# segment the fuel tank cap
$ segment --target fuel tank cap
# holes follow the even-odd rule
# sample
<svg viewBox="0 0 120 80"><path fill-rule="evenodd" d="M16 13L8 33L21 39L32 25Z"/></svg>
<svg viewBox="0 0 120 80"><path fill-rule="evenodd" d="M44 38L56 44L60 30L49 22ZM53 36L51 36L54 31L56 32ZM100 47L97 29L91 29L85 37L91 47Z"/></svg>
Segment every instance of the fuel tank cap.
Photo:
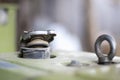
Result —
<svg viewBox="0 0 120 80"><path fill-rule="evenodd" d="M48 31L24 31L24 33L21 37L20 42L20 52L19 57L24 58L30 58L39 59L43 59L50 58L50 48L49 44L52 40L53 42L54 36L56 36L55 32L50 30L46 30Z"/></svg>

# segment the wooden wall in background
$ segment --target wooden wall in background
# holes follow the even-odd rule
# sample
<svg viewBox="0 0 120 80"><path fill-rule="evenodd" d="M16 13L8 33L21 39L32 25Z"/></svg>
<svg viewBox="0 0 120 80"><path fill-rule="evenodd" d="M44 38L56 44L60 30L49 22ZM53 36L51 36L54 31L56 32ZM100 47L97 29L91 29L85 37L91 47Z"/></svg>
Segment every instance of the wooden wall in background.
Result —
<svg viewBox="0 0 120 80"><path fill-rule="evenodd" d="M77 35L80 39L81 44L78 45L82 45L83 49L83 51L94 51L94 43L97 37L100 35L105 33L110 34L116 39L117 43L117 54L120 55L120 40L119 42L120 38L119 39L120 32L119 28L120 24L120 0L49 0L20 0L19 4L19 8L18 23L19 35L17 36L20 36L24 30L30 30L32 27L34 20L34 18L38 16L42 16L43 18L48 19L53 22L58 22L64 25L68 28L70 32ZM5 0L0 0L0 1L4 1Z"/></svg>
<svg viewBox="0 0 120 80"><path fill-rule="evenodd" d="M0 3L18 3L20 1L18 0L0 0Z"/></svg>
<svg viewBox="0 0 120 80"><path fill-rule="evenodd" d="M120 0L90 0L89 3L89 15L88 13L89 17L89 24L88 28L89 26L90 36L90 41L92 49L93 50L94 43L97 37L102 34L108 34L113 36L117 42L117 55L120 55Z"/></svg>
<svg viewBox="0 0 120 80"><path fill-rule="evenodd" d="M35 20L35 19L40 17L42 19L41 22L45 20L47 24L47 20L49 22L55 23L59 23L65 26L71 33L77 35L75 36L79 37L81 44L77 44L80 45L82 45L84 51L90 51L89 46L90 48L89 41L86 40L89 40L88 31L86 31L87 29L86 21L87 19L86 14L87 16L86 11L87 11L86 2L88 1L82 0L49 0L51 1L47 0L22 0L21 2L20 0L20 5L19 22L19 27L21 27L20 32L23 32L23 28L25 30L30 30L37 28L37 30L39 30L40 28L38 29L38 27L34 26L33 27Z"/></svg>

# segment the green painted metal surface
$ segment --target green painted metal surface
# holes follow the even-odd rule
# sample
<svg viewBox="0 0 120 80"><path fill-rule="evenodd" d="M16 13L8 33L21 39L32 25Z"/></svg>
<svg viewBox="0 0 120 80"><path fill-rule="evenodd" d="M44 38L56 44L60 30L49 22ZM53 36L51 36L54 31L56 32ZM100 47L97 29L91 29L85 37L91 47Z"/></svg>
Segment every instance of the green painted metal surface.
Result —
<svg viewBox="0 0 120 80"><path fill-rule="evenodd" d="M0 54L0 79L3 80L119 80L120 78L120 61L120 57L115 57L113 60L113 62L117 62L116 63L109 65L98 65L97 62L97 58L95 54L94 53L84 52L71 52L59 51L55 51L57 52L53 52L52 55L56 56L56 57L48 59L30 59L18 58L17 55L20 52L12 53ZM73 66L68 66L73 60L79 62L77 65Z"/></svg>
<svg viewBox="0 0 120 80"><path fill-rule="evenodd" d="M0 4L0 10L2 11L2 9L5 13L0 12L2 13L0 15L0 19L1 19L5 20L3 19L6 18L6 22L2 24L2 21L0 24L0 52L14 52L16 49L16 40L15 42L16 36L16 12L17 8L16 5L12 4Z"/></svg>

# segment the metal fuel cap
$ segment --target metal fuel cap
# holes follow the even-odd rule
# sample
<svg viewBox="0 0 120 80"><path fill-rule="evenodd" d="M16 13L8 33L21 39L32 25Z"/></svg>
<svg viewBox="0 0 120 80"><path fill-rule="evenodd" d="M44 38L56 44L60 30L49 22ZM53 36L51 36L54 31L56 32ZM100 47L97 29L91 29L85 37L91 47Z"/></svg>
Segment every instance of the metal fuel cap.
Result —
<svg viewBox="0 0 120 80"><path fill-rule="evenodd" d="M50 48L49 44L52 40L53 42L54 36L56 36L55 32L50 30L46 30L48 31L31 31L27 32L29 31L24 31L24 33L21 38L20 43L20 52L19 57L24 58L30 58L39 59L43 59L50 58Z"/></svg>

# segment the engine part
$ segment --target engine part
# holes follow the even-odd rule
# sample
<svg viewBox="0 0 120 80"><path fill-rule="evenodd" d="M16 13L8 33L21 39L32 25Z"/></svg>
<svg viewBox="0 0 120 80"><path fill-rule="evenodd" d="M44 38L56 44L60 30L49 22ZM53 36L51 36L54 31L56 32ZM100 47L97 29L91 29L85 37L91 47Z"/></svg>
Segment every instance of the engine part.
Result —
<svg viewBox="0 0 120 80"><path fill-rule="evenodd" d="M31 31L27 32L29 31L24 31L24 33L21 38L20 43L20 50L21 54L20 52L19 57L24 58L30 58L39 59L37 58L43 59L50 58L50 49L49 44L52 40L53 42L54 36L56 36L55 32L50 30L46 30L48 31Z"/></svg>

